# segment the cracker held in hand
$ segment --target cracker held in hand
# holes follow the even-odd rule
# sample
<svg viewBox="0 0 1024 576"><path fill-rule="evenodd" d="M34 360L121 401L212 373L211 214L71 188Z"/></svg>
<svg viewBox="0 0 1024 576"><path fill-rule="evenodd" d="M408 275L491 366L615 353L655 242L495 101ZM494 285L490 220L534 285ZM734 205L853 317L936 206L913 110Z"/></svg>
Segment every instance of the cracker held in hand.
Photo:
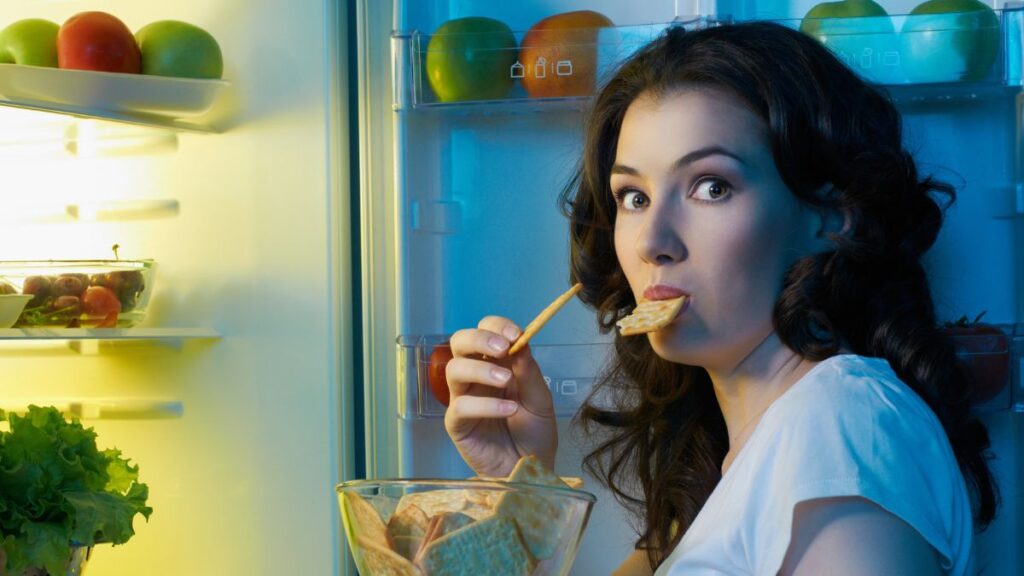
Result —
<svg viewBox="0 0 1024 576"><path fill-rule="evenodd" d="M523 332L511 346L508 355L512 356L524 347L533 336L574 296L582 289L582 284L577 283L560 296L547 307L525 328Z"/></svg>
<svg viewBox="0 0 1024 576"><path fill-rule="evenodd" d="M630 315L616 322L622 336L629 336L651 332L667 326L678 314L688 296L682 296L677 298L666 300L655 300L643 302L636 307Z"/></svg>

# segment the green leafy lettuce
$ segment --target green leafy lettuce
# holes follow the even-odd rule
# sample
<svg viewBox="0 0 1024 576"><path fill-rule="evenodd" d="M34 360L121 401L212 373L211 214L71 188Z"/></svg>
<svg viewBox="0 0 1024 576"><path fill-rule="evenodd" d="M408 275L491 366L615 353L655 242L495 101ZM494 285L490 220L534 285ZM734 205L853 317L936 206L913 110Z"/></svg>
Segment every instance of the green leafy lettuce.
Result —
<svg viewBox="0 0 1024 576"><path fill-rule="evenodd" d="M106 543L122 544L133 536L132 519L138 513L148 519L153 509L146 506L148 487L138 481L138 467L130 465L117 449L99 450L96 445L96 432L75 421L68 422L56 408L31 406L24 416L0 414L0 422L7 420L9 431L0 430L0 540L7 574L19 574L28 567L43 567L53 576L64 574L72 546Z"/></svg>

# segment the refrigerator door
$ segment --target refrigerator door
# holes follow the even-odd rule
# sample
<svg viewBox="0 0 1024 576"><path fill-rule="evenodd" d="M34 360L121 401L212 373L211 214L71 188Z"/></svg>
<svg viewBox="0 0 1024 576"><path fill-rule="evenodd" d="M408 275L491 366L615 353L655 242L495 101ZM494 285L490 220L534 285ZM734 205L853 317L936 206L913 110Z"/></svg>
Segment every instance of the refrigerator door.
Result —
<svg viewBox="0 0 1024 576"><path fill-rule="evenodd" d="M309 1L184 0L171 3L112 0L105 2L13 0L2 5L2 26L22 18L44 18L60 23L77 12L100 9L118 17L133 31L155 20L174 19L197 24L215 36L224 54L226 90L214 107L222 134L199 134L141 127L126 140L95 138L97 156L71 155L64 146L67 133L110 124L82 124L70 117L0 108L0 165L5 191L0 200L0 259L110 259L115 242L123 259L153 258L157 263L153 295L142 332L157 335L137 342L128 328L122 340L100 341L92 337L55 347L45 337L8 339L6 331L0 346L0 370L3 374L0 406L57 403L85 417L84 425L94 427L100 448L118 448L139 467L140 479L149 486L150 520L134 519L135 536L124 545L96 547L87 572L110 575L252 574L339 574L342 566L340 520L333 485L354 474L352 421L353 357L350 273L345 2ZM70 218L64 206L94 207L93 217ZM55 205L57 217L38 217ZM167 333L183 333L187 338L165 339Z"/></svg>

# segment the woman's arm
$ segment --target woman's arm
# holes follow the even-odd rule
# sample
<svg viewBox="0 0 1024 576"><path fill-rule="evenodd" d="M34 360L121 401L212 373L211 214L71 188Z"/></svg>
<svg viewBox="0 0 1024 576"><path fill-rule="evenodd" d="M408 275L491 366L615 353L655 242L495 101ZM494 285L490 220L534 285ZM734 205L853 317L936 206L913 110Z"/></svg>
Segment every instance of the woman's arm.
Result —
<svg viewBox="0 0 1024 576"><path fill-rule="evenodd" d="M841 574L845 576L876 575L927 576L943 574L937 551L913 528L898 517L865 498L855 497L818 499L798 504L795 508L791 541L779 575L786 576L798 576L828 574Z"/></svg>
<svg viewBox="0 0 1024 576"><path fill-rule="evenodd" d="M612 576L651 576L653 572L650 566L646 551L640 550L634 550L626 559L612 574Z"/></svg>

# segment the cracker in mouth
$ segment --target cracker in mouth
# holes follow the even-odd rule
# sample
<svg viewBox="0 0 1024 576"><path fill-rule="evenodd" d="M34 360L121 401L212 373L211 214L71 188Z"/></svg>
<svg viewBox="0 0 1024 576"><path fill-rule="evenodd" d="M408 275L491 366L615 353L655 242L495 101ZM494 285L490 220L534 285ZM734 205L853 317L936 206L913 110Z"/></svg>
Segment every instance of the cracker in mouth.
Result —
<svg viewBox="0 0 1024 576"><path fill-rule="evenodd" d="M684 295L674 299L646 301L638 305L629 316L623 318L616 322L622 336L628 336L647 333L657 330L666 326L675 318L688 298Z"/></svg>

